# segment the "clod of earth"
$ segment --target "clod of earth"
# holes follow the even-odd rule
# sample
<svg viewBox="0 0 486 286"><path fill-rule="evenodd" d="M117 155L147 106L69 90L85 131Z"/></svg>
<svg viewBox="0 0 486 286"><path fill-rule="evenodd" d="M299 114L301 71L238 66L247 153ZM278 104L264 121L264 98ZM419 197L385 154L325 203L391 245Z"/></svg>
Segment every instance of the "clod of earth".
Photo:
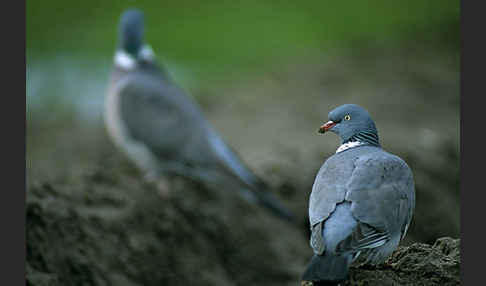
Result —
<svg viewBox="0 0 486 286"><path fill-rule="evenodd" d="M67 192L69 185L41 184L28 187L26 212L27 260L27 285L252 285L298 285L309 251L305 231L287 225L235 197L227 197L222 193L214 193L193 182L174 180L173 191L168 199L161 199L152 186L135 183L126 191L127 181L113 179L113 175L103 170L83 177L84 192ZM459 239L441 238L433 245L417 243L399 248L386 263L373 269L357 266L352 267L349 280L342 285L458 285L460 260L459 253ZM226 205L225 214L215 206Z"/></svg>

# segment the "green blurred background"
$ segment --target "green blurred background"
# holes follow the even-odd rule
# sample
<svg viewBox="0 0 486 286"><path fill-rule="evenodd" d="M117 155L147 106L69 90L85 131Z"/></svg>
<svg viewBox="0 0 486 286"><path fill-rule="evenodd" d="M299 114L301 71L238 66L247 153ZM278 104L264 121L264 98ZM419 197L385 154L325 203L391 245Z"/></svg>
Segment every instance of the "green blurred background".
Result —
<svg viewBox="0 0 486 286"><path fill-rule="evenodd" d="M296 63L310 63L321 61L323 55L329 58L344 55L353 55L359 58L371 58L384 51L399 53L406 49L431 51L434 56L445 55L441 60L457 69L459 62L459 0L401 1L242 1L88 1L68 3L61 1L26 1L26 14L27 109L44 106L55 109L73 105L89 118L101 112L102 96L111 66L111 62L117 43L117 26L120 14L124 9L134 7L142 9L146 16L146 39L177 82L191 90L196 97L202 96L196 91L210 89L225 83L233 84L249 77L256 78L270 72L283 70ZM205 94L217 95L222 93L213 92ZM371 56L364 52L372 50Z"/></svg>
<svg viewBox="0 0 486 286"><path fill-rule="evenodd" d="M411 41L417 41L440 51L445 50L459 51L459 1L450 0L406 1L233 1L88 1L69 3L62 1L27 1L26 19L27 23L27 64L32 64L39 60L46 60L64 55L83 60L105 61L111 57L117 41L117 24L120 13L128 7L138 7L146 13L146 37L157 53L165 60L189 71L190 77L202 84L211 79L251 72L256 73L297 57L301 60L316 53L335 53L348 48L373 42L392 48L399 46Z"/></svg>

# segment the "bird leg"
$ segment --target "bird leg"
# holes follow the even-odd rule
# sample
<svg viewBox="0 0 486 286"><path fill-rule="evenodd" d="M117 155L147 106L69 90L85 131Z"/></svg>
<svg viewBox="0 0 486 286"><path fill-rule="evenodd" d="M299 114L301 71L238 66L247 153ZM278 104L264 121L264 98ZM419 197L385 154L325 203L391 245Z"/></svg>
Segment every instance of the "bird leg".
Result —
<svg viewBox="0 0 486 286"><path fill-rule="evenodd" d="M165 176L152 171L149 171L145 173L144 177L145 181L156 188L157 194L161 196L163 198L167 198L170 194L170 184L169 179Z"/></svg>

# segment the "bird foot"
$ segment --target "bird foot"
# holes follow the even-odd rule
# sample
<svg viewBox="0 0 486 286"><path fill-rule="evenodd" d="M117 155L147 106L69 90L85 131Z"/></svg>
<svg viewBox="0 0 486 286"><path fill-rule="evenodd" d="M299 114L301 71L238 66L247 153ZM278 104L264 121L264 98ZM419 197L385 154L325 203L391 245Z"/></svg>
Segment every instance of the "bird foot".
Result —
<svg viewBox="0 0 486 286"><path fill-rule="evenodd" d="M394 266L391 262L387 260L387 261L384 262L381 267L384 269L393 269L394 267Z"/></svg>
<svg viewBox="0 0 486 286"><path fill-rule="evenodd" d="M384 262L383 264L374 265L372 264L362 263L356 266L358 267L355 267L364 270L368 270L385 269L389 269L393 268L393 266L392 264L388 262Z"/></svg>
<svg viewBox="0 0 486 286"><path fill-rule="evenodd" d="M169 181L165 179L162 179L158 181L156 185L157 191L158 194L163 198L167 198L170 194L170 185Z"/></svg>
<svg viewBox="0 0 486 286"><path fill-rule="evenodd" d="M301 286L315 286L326 285L339 286L342 285L338 282L335 282L313 281L301 281Z"/></svg>
<svg viewBox="0 0 486 286"><path fill-rule="evenodd" d="M167 198L170 194L170 184L169 179L161 175L157 175L153 173L148 173L146 174L145 174L144 178L150 185L154 186L157 192L157 194L163 198Z"/></svg>
<svg viewBox="0 0 486 286"><path fill-rule="evenodd" d="M357 265L357 268L365 270L375 270L376 268L377 267L371 264L368 264L364 262Z"/></svg>

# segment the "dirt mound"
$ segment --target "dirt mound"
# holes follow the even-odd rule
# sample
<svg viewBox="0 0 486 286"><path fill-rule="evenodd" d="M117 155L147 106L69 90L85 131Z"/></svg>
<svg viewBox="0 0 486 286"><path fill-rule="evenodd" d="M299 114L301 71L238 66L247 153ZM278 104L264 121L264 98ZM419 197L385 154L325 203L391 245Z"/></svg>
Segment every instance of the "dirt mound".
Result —
<svg viewBox="0 0 486 286"><path fill-rule="evenodd" d="M303 262L297 253L302 253L306 247L304 234L296 227L273 217L228 192L210 191L197 183L175 178L171 181L171 191L169 195L158 192L157 186L140 183L133 176L114 177L113 173L100 171L83 176L82 182L52 185L47 183L29 187L26 212L27 230L27 280L30 285L285 285L297 281Z"/></svg>
<svg viewBox="0 0 486 286"><path fill-rule="evenodd" d="M447 237L436 239L436 242L432 245L421 243L415 243L409 246L403 247L399 247L385 263L374 268L363 266L356 266L351 269L350 274L350 279L342 285L367 285L371 286L376 285L384 286L389 285L460 285L460 240Z"/></svg>
<svg viewBox="0 0 486 286"><path fill-rule="evenodd" d="M227 192L209 190L198 184L177 178L170 180L171 191L168 195L158 192L156 186L137 182L134 175L116 177L115 173L101 170L82 176L82 183L78 182L76 187L60 183L56 185L46 184L29 186L26 211L27 231L27 285L297 285L310 253L304 229L279 220ZM386 264L374 268L355 266L351 269L350 278L345 285L459 285L459 239L441 238L433 245L418 243L399 248Z"/></svg>

